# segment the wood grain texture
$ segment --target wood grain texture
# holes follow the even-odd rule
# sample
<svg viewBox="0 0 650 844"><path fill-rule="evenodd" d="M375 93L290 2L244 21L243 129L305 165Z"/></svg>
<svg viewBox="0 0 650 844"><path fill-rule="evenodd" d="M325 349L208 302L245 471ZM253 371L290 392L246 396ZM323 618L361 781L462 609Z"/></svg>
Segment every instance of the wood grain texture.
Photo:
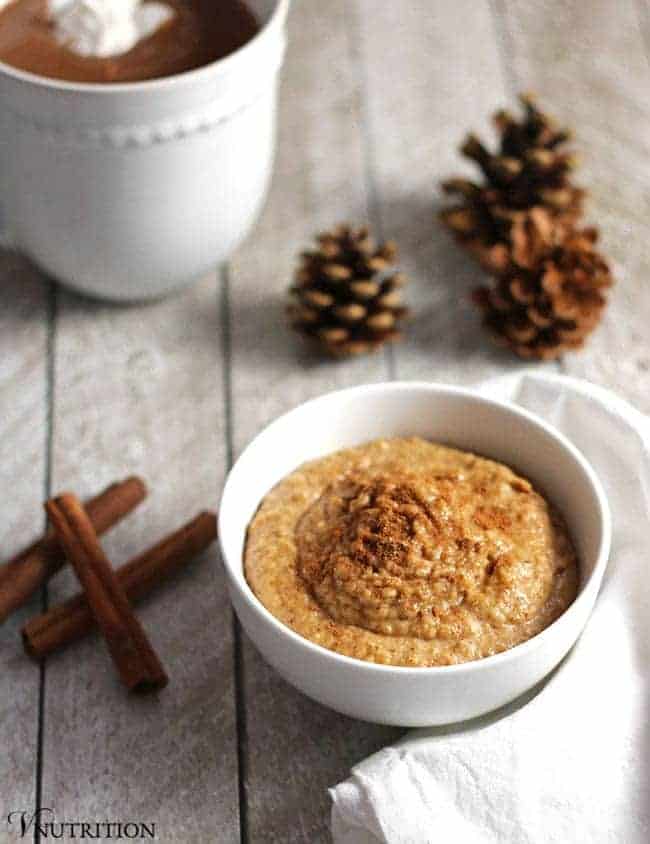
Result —
<svg viewBox="0 0 650 844"><path fill-rule="evenodd" d="M409 0L409 4L356 0L295 2L279 124L279 157L269 204L257 229L224 274L224 289L213 276L181 296L148 307L112 308L60 293L54 345L52 487L88 494L133 471L143 474L153 490L147 503L105 539L105 547L116 565L140 551L204 507L215 507L227 464L268 421L311 396L348 385L396 377L468 383L521 365L490 344L466 295L483 276L436 223L439 179L470 170L456 150L468 128L491 137L489 114L523 89L535 89L548 109L574 127L583 156L582 181L591 188L590 218L603 227L604 247L618 264L620 281L604 324L581 355L567 356L559 367L621 391L642 409L650 411L650 254L646 234L650 208L650 13L642 0L552 2L548 0ZM50 659L44 676L42 804L56 809L58 819L135 819L156 822L162 842L239 841L237 698L239 709L246 841L329 842L329 787L347 776L350 766L396 738L400 731L353 722L311 702L284 683L245 640L236 684L231 617L215 548L144 603L138 614L171 675L170 687L153 700L125 696L99 638L93 637ZM408 293L415 317L403 343L392 352L348 362L325 362L286 329L284 307L296 256L316 232L343 220L371 222L376 233L397 239L411 283ZM0 462L3 492L0 526L3 559L44 523L40 507L47 481L49 288L28 264L10 253L0 255ZM39 673L19 648L18 627L41 602L37 599L0 629L0 794L8 809L35 806L39 719ZM50 583L51 602L78 590L71 572L63 572Z"/></svg>
<svg viewBox="0 0 650 844"><path fill-rule="evenodd" d="M45 495L47 432L47 355L49 287L24 260L11 253L3 252L0 256L0 464L2 476L2 489L0 513L0 558L5 561L43 531L45 521L41 505ZM40 594L0 626L0 804L3 808L1 836L5 834L6 815L13 810L31 810L35 799L40 674L38 668L25 657L21 647L19 629L28 617L41 609Z"/></svg>
<svg viewBox="0 0 650 844"><path fill-rule="evenodd" d="M644 4L626 0L613 4L605 0L592 0L588 3L549 3L542 0L504 0L499 6L515 84L520 88L535 90L547 108L576 130L576 145L584 161L579 176L593 196L588 208L589 218L602 228L604 248L615 261L619 282L611 297L611 304L605 320L583 353L564 358L563 370L620 391L644 411L650 411L650 303L650 252L646 238L650 216L650 68L640 23L648 27L648 16L638 15Z"/></svg>
<svg viewBox="0 0 650 844"><path fill-rule="evenodd" d="M130 819L156 822L160 841L239 841L237 766L231 617L215 546L200 560L157 592L156 598L142 605L137 614L170 675L170 685L157 696L134 698L122 689L102 642L95 636L52 658L47 664L44 713L43 805L54 807L59 818ZM122 308L99 305L61 293L55 347L55 396L52 480L53 490L72 489L81 496L131 472L143 475L150 489L149 499L102 542L115 566L149 546L203 508L215 508L226 464L219 288L214 276L182 295L147 307ZM79 590L69 570L51 581L51 601Z"/></svg>
<svg viewBox="0 0 650 844"><path fill-rule="evenodd" d="M490 114L508 100L507 76L489 2L475 1L432 3L427 0L410 0L409 4L376 3L371 0L356 0L356 29L363 74L366 80L366 108L370 167L375 187L375 210L385 234L399 242L402 265L412 280L408 291L415 317L403 343L395 350L396 372L400 378L469 383L522 365L492 344L481 327L478 313L469 300L471 290L484 279L481 270L462 252L434 217L442 202L439 181L460 173L477 174L458 154L458 147L470 129L491 139ZM387 72L387 60L395 72Z"/></svg>
<svg viewBox="0 0 650 844"><path fill-rule="evenodd" d="M231 270L232 392L232 422L235 452L239 452L263 425L285 410L314 395L351 384L384 379L389 374L383 355L336 363L321 360L289 331L283 310L298 251L308 246L313 233L342 220L363 221L368 215L360 108L360 81L352 46L347 4L342 0L326 3L296 3L292 12L290 45L282 97L278 162L270 200L259 228L233 262ZM399 732L356 722L320 707L287 686L247 642L244 650L243 683L246 727L245 760L248 835L251 842L329 842L329 801L326 788L347 776L350 766L393 739Z"/></svg>

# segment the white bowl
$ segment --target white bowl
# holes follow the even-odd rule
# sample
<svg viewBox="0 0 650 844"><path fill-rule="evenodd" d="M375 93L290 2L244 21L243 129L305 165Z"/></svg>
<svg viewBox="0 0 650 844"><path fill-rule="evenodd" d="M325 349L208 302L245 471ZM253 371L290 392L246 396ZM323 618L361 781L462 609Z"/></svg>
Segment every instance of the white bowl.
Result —
<svg viewBox="0 0 650 844"><path fill-rule="evenodd" d="M7 239L30 257L51 276L87 294L119 302L158 298L195 280L229 256L251 228L265 200L274 160L278 81L286 44L286 19L290 0L247 0L263 26L252 40L224 59L186 73L150 81L121 84L82 84L43 78L0 63L0 196Z"/></svg>
<svg viewBox="0 0 650 844"><path fill-rule="evenodd" d="M439 725L473 718L500 707L533 687L561 661L578 638L594 605L608 559L611 529L609 511L604 490L589 463L563 435L525 410L480 396L468 390L426 383L389 383L358 387L332 393L302 405L275 421L256 437L239 458L228 477L220 506L219 534L232 602L245 631L268 662L290 683L315 700L344 714L368 721L403 726ZM247 527L264 496L274 485L303 462L379 437L418 436L452 445L506 463L533 481L563 513L579 554L582 581L576 600L559 619L537 636L505 652L477 661L446 667L412 668L379 665L343 656L304 639L271 615L254 595L243 575L243 556Z"/></svg>

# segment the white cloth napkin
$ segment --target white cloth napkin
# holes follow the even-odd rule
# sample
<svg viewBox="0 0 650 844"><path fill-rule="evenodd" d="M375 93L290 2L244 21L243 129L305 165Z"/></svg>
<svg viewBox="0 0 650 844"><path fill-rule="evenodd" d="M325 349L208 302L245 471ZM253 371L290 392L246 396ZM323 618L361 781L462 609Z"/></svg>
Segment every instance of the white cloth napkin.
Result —
<svg viewBox="0 0 650 844"><path fill-rule="evenodd" d="M333 789L332 831L335 844L424 844L428 842L455 844L648 844L650 840L650 603L650 420L612 393L581 381L560 376L524 374L490 381L480 387L485 394L514 401L549 421L566 434L591 462L605 486L611 505L614 529L612 554L597 605L584 633L567 660L539 690L494 715L459 726L412 731L399 745L382 750L353 769L350 779Z"/></svg>

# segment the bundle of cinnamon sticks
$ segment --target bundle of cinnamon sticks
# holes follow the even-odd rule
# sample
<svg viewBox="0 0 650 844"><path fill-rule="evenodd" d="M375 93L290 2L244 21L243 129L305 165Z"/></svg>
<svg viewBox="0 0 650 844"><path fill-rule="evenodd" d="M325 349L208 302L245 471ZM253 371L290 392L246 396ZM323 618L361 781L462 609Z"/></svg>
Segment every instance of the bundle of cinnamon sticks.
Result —
<svg viewBox="0 0 650 844"><path fill-rule="evenodd" d="M98 537L120 521L140 504L148 493L141 478L132 477L112 485L83 505L74 494L65 493L47 501L45 507L51 525L45 536L0 567L0 624L15 610L21 606L67 562L71 564L83 589L81 593L33 618L22 629L24 647L29 655L38 661L87 634L96 627L100 630L123 683L131 691L146 691L160 689L168 683L168 677L132 607L132 603L141 599L165 578L183 567L208 547L217 536L216 515L206 510L146 551L115 570L103 551Z"/></svg>

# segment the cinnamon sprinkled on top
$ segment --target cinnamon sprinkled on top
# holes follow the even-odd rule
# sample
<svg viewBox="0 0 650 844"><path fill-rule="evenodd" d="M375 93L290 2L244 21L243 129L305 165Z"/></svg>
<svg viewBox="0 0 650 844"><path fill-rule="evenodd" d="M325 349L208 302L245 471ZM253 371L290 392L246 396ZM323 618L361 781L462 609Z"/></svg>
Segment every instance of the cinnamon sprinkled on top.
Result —
<svg viewBox="0 0 650 844"><path fill-rule="evenodd" d="M418 439L378 441L307 464L280 483L266 498L250 527L244 567L251 586L270 610L298 632L327 647L365 659L396 664L434 665L465 661L501 651L539 632L569 605L577 589L577 561L561 519L527 481L500 464Z"/></svg>

